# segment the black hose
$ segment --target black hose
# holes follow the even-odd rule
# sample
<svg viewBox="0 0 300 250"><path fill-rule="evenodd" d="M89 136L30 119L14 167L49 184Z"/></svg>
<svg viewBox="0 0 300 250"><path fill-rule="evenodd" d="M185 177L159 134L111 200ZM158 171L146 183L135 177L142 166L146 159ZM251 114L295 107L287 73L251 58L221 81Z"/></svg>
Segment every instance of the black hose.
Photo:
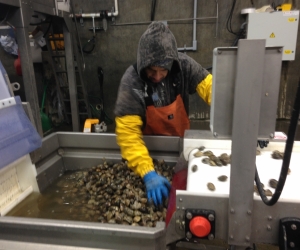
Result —
<svg viewBox="0 0 300 250"><path fill-rule="evenodd" d="M277 186L274 194L270 200L267 198L262 187L257 170L257 168L256 167L255 177L255 181L260 195L263 201L266 205L271 206L275 204L278 200L282 192L286 179L288 172L293 145L296 132L299 118L300 106L300 78L299 80L298 87L295 100L291 118L288 132L287 137L283 159L281 170Z"/></svg>

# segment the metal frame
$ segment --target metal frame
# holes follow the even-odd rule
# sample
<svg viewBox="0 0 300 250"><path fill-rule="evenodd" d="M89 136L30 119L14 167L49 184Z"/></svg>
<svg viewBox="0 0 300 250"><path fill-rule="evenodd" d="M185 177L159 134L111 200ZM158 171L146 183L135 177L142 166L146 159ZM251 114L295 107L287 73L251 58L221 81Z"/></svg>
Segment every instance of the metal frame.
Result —
<svg viewBox="0 0 300 250"><path fill-rule="evenodd" d="M230 190L228 219L229 223L228 234L228 241L230 245L248 246L251 241L252 221L251 214L245 216L246 213L253 210L253 183L255 172L255 165L257 141L259 128L260 108L261 103L260 98L262 89L265 57L265 40L240 40L238 45L237 66L237 72L234 93L233 123L232 130L232 144ZM239 202L243 193L243 203ZM246 76L245 72L250 72Z"/></svg>
<svg viewBox="0 0 300 250"><path fill-rule="evenodd" d="M154 228L140 227L84 222L39 219L33 218L5 217L0 217L0 244L10 249L18 249L20 243L28 243L34 249L46 249L54 246L58 249L65 250L75 247L79 249L87 247L101 249L164 249L166 245L166 235L165 223L161 222ZM65 132L56 132L44 138L41 150L41 159L36 163L37 169L37 180L39 188L42 191L55 180L63 172L67 170L80 168L87 165L99 163L103 158L113 161L121 161L120 149L116 142L116 134L96 134ZM182 148L182 139L178 137L150 136L145 136L144 140L153 158L162 157L166 162L174 164L176 163Z"/></svg>
<svg viewBox="0 0 300 250"><path fill-rule="evenodd" d="M36 243L33 249L45 249L50 246L56 249L56 245L65 250L76 247L86 247L90 249L134 249L138 250L142 248L145 249L165 249L165 223L159 222L155 228L147 228L118 225L85 222L63 221L40 219L17 218L9 217L0 217L0 244L3 240L8 249L17 249L18 243L22 242L24 244L31 243Z"/></svg>

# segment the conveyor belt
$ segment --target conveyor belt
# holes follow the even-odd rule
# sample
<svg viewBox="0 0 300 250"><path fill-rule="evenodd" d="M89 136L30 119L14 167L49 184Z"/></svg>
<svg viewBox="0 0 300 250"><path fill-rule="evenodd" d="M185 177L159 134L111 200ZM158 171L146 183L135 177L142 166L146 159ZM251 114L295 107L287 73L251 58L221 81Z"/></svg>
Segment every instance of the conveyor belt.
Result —
<svg viewBox="0 0 300 250"><path fill-rule="evenodd" d="M192 192L196 192L200 195L215 196L229 196L230 172L231 165L224 166L220 167L216 166L212 166L202 163L203 157L196 157L192 155L199 150L195 149L190 152L187 187L187 191ZM261 182L264 184L265 188L271 190L274 194L275 189L270 187L268 183L270 179L274 179L278 180L282 164L282 160L274 159L271 156L272 152L266 148L266 150L261 151L261 155L256 155L256 163ZM300 152L293 152L290 163L290 168L291 172L287 177L283 191L280 198L281 201L285 201L300 202L300 196L298 190L300 190L300 184L299 180L300 172L299 164L300 160ZM223 153L231 154L230 150L207 148L204 150L211 150L217 157ZM208 181L212 183L217 187L215 191L208 190L207 185ZM217 179L219 175L224 175L228 176L227 182L222 182ZM193 165L198 165L198 169L195 173L191 169ZM254 194L254 199L261 199L258 195ZM249 178L255 178L249 176Z"/></svg>

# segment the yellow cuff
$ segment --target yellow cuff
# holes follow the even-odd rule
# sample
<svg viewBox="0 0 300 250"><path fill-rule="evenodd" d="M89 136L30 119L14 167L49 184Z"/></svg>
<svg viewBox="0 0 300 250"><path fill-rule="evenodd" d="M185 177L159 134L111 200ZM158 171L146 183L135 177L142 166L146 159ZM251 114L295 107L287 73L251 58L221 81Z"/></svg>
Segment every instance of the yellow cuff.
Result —
<svg viewBox="0 0 300 250"><path fill-rule="evenodd" d="M211 104L212 85L212 76L210 73L207 77L198 84L196 90L199 96L209 105Z"/></svg>

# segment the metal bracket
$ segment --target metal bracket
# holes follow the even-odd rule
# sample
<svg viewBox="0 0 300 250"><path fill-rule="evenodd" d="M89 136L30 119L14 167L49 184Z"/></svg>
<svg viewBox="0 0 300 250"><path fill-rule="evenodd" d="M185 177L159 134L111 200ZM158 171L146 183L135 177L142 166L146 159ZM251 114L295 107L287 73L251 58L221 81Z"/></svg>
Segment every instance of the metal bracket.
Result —
<svg viewBox="0 0 300 250"><path fill-rule="evenodd" d="M115 25L115 17L113 16L112 15L111 20L113 25ZM115 12L115 8L113 7L112 6L111 13L114 13Z"/></svg>
<svg viewBox="0 0 300 250"><path fill-rule="evenodd" d="M279 249L282 250L295 250L300 249L300 220L299 218L291 217L287 217L280 220L279 231Z"/></svg>

